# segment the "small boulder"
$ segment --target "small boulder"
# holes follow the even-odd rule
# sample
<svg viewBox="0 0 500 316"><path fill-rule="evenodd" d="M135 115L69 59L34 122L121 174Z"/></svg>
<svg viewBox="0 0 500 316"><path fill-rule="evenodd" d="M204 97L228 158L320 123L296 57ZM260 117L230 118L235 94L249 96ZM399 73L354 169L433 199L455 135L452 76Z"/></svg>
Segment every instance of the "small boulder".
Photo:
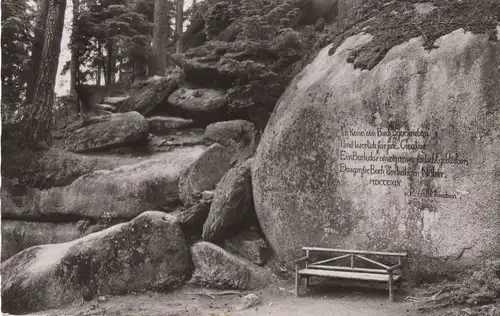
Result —
<svg viewBox="0 0 500 316"><path fill-rule="evenodd" d="M163 213L150 211L142 214L128 223L119 224L97 233L66 243L31 247L2 263L0 267L2 278L2 311L10 313L27 313L46 309L59 308L65 305L84 300L90 300L99 295L117 295L148 290L164 290L185 280L189 267L188 249L185 243L184 237L175 217Z"/></svg>
<svg viewBox="0 0 500 316"><path fill-rule="evenodd" d="M227 104L225 100L225 92L220 90L204 89L194 89L180 88L171 94L168 99L168 102L170 106L169 111L173 114L203 122L213 122L219 120L227 113Z"/></svg>
<svg viewBox="0 0 500 316"><path fill-rule="evenodd" d="M258 133L254 123L244 120L233 120L229 121L218 122L208 125L205 130L204 139L218 143L230 149L234 158L240 162L244 161L255 153L258 143Z"/></svg>
<svg viewBox="0 0 500 316"><path fill-rule="evenodd" d="M177 89L179 77L175 76L168 76L170 77L158 78L155 80L148 81L146 85L133 94L128 98L122 102L118 110L120 112L136 111L144 115L146 115L159 106L166 104L169 95Z"/></svg>
<svg viewBox="0 0 500 316"><path fill-rule="evenodd" d="M272 278L270 272L247 261L231 254L214 244L202 241L195 244L191 247L192 258L194 266L194 271L190 283L192 283L217 289L230 289L249 290L261 288L269 284Z"/></svg>
<svg viewBox="0 0 500 316"><path fill-rule="evenodd" d="M231 157L229 151L224 147L219 144L213 144L206 149L205 152L184 171L182 173L179 180L179 197L184 204L192 203L195 198L201 198L202 191L214 189L224 175L231 167L230 163Z"/></svg>
<svg viewBox="0 0 500 316"><path fill-rule="evenodd" d="M203 239L207 241L220 242L233 235L246 224L250 222L247 220L255 216L253 205L250 163L251 165L251 159L243 164L231 169L226 173L217 186L208 217L203 228Z"/></svg>
<svg viewBox="0 0 500 316"><path fill-rule="evenodd" d="M255 307L262 305L262 299L258 296L252 293L251 293L247 295L246 295L239 299L235 306L235 310L239 311Z"/></svg>
<svg viewBox="0 0 500 316"><path fill-rule="evenodd" d="M90 152L109 148L115 146L126 146L143 145L147 143L149 132L149 126L145 118L140 114L136 112L129 112L121 114L108 114L101 117L102 121L78 129L69 135L65 140L65 148L70 151L77 152Z"/></svg>
<svg viewBox="0 0 500 316"><path fill-rule="evenodd" d="M153 135L165 135L170 133L176 130L187 128L193 125L194 121L190 119L185 119L176 117L162 116L157 116L146 119L150 126L150 130Z"/></svg>

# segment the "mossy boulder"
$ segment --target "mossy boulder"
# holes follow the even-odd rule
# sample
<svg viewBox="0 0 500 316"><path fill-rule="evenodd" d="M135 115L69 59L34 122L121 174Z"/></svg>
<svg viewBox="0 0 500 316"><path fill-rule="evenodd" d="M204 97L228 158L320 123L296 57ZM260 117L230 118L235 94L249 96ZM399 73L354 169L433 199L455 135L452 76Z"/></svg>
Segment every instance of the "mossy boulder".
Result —
<svg viewBox="0 0 500 316"><path fill-rule="evenodd" d="M152 78L152 80L147 81L144 86L130 96L130 97L123 101L118 109L119 112L124 112L135 111L145 115L147 115L156 108L166 104L169 95L177 89L179 81L179 75L173 75L165 77Z"/></svg>
<svg viewBox="0 0 500 316"><path fill-rule="evenodd" d="M128 223L120 224L73 241L65 243L31 247L2 263L0 267L2 278L2 312L13 313L25 313L55 308L84 300L90 300L99 295L118 295L148 290L165 290L182 283L185 279L189 270L189 257L183 234L174 216L158 212L145 212Z"/></svg>
<svg viewBox="0 0 500 316"><path fill-rule="evenodd" d="M268 285L272 282L272 276L270 272L263 268L259 267L244 259L231 254L214 244L202 241L195 244L191 247L191 251L194 268L193 276L190 282L196 284L217 289L228 289L251 290L262 288Z"/></svg>
<svg viewBox="0 0 500 316"><path fill-rule="evenodd" d="M237 159L239 163L243 162L254 154L257 147L259 134L254 123L244 120L232 120L219 122L208 125L205 130L204 139L218 143L230 149L233 157Z"/></svg>
<svg viewBox="0 0 500 316"><path fill-rule="evenodd" d="M251 160L240 165L229 170L220 181L216 188L214 198L210 208L210 212L203 226L203 240L218 243L222 242L226 238L234 236L242 228L250 224L255 217L252 194L251 175Z"/></svg>
<svg viewBox="0 0 500 316"><path fill-rule="evenodd" d="M93 118L98 123L88 125L80 128L71 133L65 140L65 148L70 151L77 152L86 152L97 151L119 146L144 146L147 142L149 134L149 125L145 118L137 112L127 112L129 113L108 114L100 117L99 119Z"/></svg>
<svg viewBox="0 0 500 316"><path fill-rule="evenodd" d="M1 224L2 245L1 258L1 262L30 247L38 245L58 243L66 242L77 239L90 233L105 229L107 227L102 224L91 225L89 221L82 220L78 222L63 222L59 223L11 220L2 219Z"/></svg>
<svg viewBox="0 0 500 316"><path fill-rule="evenodd" d="M202 191L214 189L224 175L231 167L231 156L229 150L219 144L215 143L210 146L186 169L181 173L179 180L179 197L184 204L196 204L194 202L202 198Z"/></svg>
<svg viewBox="0 0 500 316"><path fill-rule="evenodd" d="M482 35L457 29L433 41L435 48L428 50L425 45L431 34L413 38L389 49L372 68L360 70L349 58L354 50L380 44L371 33L360 33L348 38L339 47L328 46L297 76L282 97L261 139L252 167L253 196L257 215L267 239L282 261L288 262L301 254L301 247L308 246L395 251L406 250L422 258L444 258L456 257L465 263L497 256L500 252L500 175L498 171L500 152L500 46L486 30ZM463 20L453 16L455 22L466 21L471 10L461 14Z"/></svg>
<svg viewBox="0 0 500 316"><path fill-rule="evenodd" d="M50 188L46 190L26 189L26 193L14 191L2 190L3 201L8 201L2 207L2 218L15 219L52 221L56 219L68 221L89 218L95 220L110 219L129 220L143 212L152 209L161 210L165 207L179 202L179 177L205 150L205 146L197 146L172 152L134 164L124 166L110 170L101 170L92 172L77 179L67 186Z"/></svg>
<svg viewBox="0 0 500 316"><path fill-rule="evenodd" d="M169 107L167 111L173 115L195 120L196 122L209 123L221 120L227 113L227 104L224 90L204 89L189 89L184 87L177 90L170 95L168 99Z"/></svg>

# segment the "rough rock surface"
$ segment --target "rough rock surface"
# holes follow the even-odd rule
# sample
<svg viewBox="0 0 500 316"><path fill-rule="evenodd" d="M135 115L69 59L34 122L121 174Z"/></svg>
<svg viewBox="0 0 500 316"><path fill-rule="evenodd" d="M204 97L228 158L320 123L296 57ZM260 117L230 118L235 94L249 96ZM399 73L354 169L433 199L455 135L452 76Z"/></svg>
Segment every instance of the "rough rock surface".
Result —
<svg viewBox="0 0 500 316"><path fill-rule="evenodd" d="M220 180L231 167L230 162L231 159L229 151L224 147L219 144L213 144L206 149L205 152L184 171L182 173L179 180L179 197L184 204L192 202L195 199L201 198L202 192L206 190L210 190L214 189Z"/></svg>
<svg viewBox="0 0 500 316"><path fill-rule="evenodd" d="M169 76L157 80L153 80L122 102L118 110L120 112L136 111L144 115L146 115L157 107L160 106L165 105L169 96L178 86L178 76Z"/></svg>
<svg viewBox="0 0 500 316"><path fill-rule="evenodd" d="M127 223L117 225L105 230L67 243L38 246L27 249L6 261L0 266L2 278L2 311L10 313L23 313L59 307L82 300L89 300L98 295L118 295L134 291L166 289L183 281L188 273L189 262L188 251L181 229L173 216L158 212L146 212Z"/></svg>
<svg viewBox="0 0 500 316"><path fill-rule="evenodd" d="M235 236L228 239L224 241L223 248L229 252L240 256L258 265L263 264L266 258L266 253L267 247L266 243L263 238L262 239L256 231L246 230L242 231Z"/></svg>
<svg viewBox="0 0 500 316"><path fill-rule="evenodd" d="M1 251L1 260L2 262L25 249L38 245L67 242L106 228L104 225L89 225L86 221L78 222L59 223L43 222L36 222L9 220L3 219L1 223L2 246Z"/></svg>
<svg viewBox="0 0 500 316"><path fill-rule="evenodd" d="M203 225L206 220L210 210L210 202L203 201L181 212L178 216L179 222L186 236L196 236L198 237L202 235Z"/></svg>
<svg viewBox="0 0 500 316"><path fill-rule="evenodd" d="M225 92L221 90L203 89L196 89L180 88L171 94L168 99L169 107L168 112L178 116L184 117L198 121L205 122L213 122L219 120L227 113L227 103L225 99Z"/></svg>
<svg viewBox="0 0 500 316"><path fill-rule="evenodd" d="M233 235L242 227L248 223L247 219L254 215L251 178L251 159L243 164L233 168L227 172L216 187L215 194L208 217L203 227L203 238L204 240L218 243Z"/></svg>
<svg viewBox="0 0 500 316"><path fill-rule="evenodd" d="M442 257L461 255L463 261L497 255L500 251L500 180L498 170L500 163L500 89L500 46L486 34L475 34L459 29L438 39L434 44L436 48L429 51L424 50L422 38L416 38L390 49L383 59L369 71L356 69L346 61L352 49L371 42L372 36L362 33L349 38L329 57L327 46L296 78L282 97L262 137L252 168L254 200L258 217L268 241L281 259L287 261L300 254L300 248L305 245L390 250L410 250L418 254ZM403 134L407 131L424 131L424 134ZM392 157L402 157L397 167ZM420 156L428 160L405 159Z"/></svg>
<svg viewBox="0 0 500 316"><path fill-rule="evenodd" d="M87 152L105 149L113 146L126 145L144 145L147 141L149 133L149 126L145 118L140 114L136 112L129 112L121 114L110 114L103 116L103 120L98 123L79 128L68 136L65 140L65 149L75 152Z"/></svg>
<svg viewBox="0 0 500 316"><path fill-rule="evenodd" d="M127 165L111 170L99 170L80 177L69 185L64 187L56 187L46 190L30 190L25 195L20 192L17 196L8 192L3 193L3 200L8 201L2 207L2 218L7 218L31 220L53 220L57 218L74 219L89 218L98 219L109 218L130 219L145 211L154 209L160 210L169 203L174 203L179 200L178 191L178 185L180 174L205 151L205 146L199 146L163 155L161 158L154 158L135 164Z"/></svg>
<svg viewBox="0 0 500 316"><path fill-rule="evenodd" d="M205 131L204 138L210 141L216 142L230 149L240 163L242 162L254 154L258 144L258 132L254 123L244 120L233 120L229 121L218 122L208 125Z"/></svg>
<svg viewBox="0 0 500 316"><path fill-rule="evenodd" d="M256 42L237 42L233 43L208 43L202 46L190 49L177 61L182 67L187 81L209 88L224 89L231 88L236 80L241 79L242 83L254 80L264 79L272 81L278 79L278 75L270 69L265 67L264 63L254 61L252 57L262 54L269 54L279 58L278 52L272 52L263 45ZM179 58L179 56L174 56L174 58Z"/></svg>
<svg viewBox="0 0 500 316"><path fill-rule="evenodd" d="M243 259L228 253L223 249L216 245L206 242L198 242L191 247L191 251L194 268L193 276L190 282L212 288L251 290L261 288L267 285L271 282L271 275L268 271L249 262Z"/></svg>
<svg viewBox="0 0 500 316"><path fill-rule="evenodd" d="M187 128L193 125L194 121L190 119L185 119L177 117L154 116L156 117L146 118L150 126L150 132L154 135L163 135L171 133L176 130Z"/></svg>

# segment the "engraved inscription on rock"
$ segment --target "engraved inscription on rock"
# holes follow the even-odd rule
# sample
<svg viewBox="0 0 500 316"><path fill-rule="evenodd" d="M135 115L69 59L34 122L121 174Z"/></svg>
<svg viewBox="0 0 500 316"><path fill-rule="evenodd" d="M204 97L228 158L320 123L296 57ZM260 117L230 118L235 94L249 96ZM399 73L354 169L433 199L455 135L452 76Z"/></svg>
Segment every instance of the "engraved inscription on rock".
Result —
<svg viewBox="0 0 500 316"><path fill-rule="evenodd" d="M346 128L341 130L338 140L338 170L341 176L359 178L366 184L370 186L386 186L389 190L397 188L404 190L404 196L411 198L431 198L458 199L456 193L447 191L447 184L450 180L447 174L447 165L461 165L468 166L469 162L464 155L452 152L435 154L428 146L427 141L430 135L428 131L421 129L412 130L375 128L371 129Z"/></svg>

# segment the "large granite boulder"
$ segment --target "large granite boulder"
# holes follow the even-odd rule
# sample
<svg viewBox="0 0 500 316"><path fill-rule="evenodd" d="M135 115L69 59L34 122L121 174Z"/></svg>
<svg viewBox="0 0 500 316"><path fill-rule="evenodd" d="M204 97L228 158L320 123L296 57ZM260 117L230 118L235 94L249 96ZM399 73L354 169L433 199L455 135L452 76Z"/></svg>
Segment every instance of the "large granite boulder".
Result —
<svg viewBox="0 0 500 316"><path fill-rule="evenodd" d="M140 114L136 112L127 112L129 113L108 114L101 117L103 119L94 124L89 125L79 128L69 135L65 140L65 149L75 152L87 152L105 149L115 146L123 146L146 145L149 134L149 125L145 118Z"/></svg>
<svg viewBox="0 0 500 316"><path fill-rule="evenodd" d="M253 206L251 176L251 159L243 164L233 168L227 172L216 187L215 194L208 217L203 227L203 239L217 243L221 242L226 238L235 235L241 228L250 223L250 219L255 215Z"/></svg>
<svg viewBox="0 0 500 316"><path fill-rule="evenodd" d="M189 204L196 200L199 200L202 196L202 191L214 189L224 175L231 167L230 162L231 158L230 153L226 148L217 143L210 146L186 169L181 173L179 181L179 197L184 204Z"/></svg>
<svg viewBox="0 0 500 316"><path fill-rule="evenodd" d="M179 78L178 76L173 75L167 77L159 78L152 80L147 84L121 103L120 107L118 109L119 112L123 112L136 111L144 115L146 115L159 106L165 105L170 94L176 90L178 86Z"/></svg>
<svg viewBox="0 0 500 316"><path fill-rule="evenodd" d="M214 122L224 117L227 113L227 103L225 97L225 91L221 90L203 89L196 89L180 88L171 94L168 99L169 106L168 111L174 115L183 117L200 122Z"/></svg>
<svg viewBox="0 0 500 316"><path fill-rule="evenodd" d="M178 185L180 175L194 161L204 153L205 146L197 146L177 151L131 165L127 165L111 170L100 170L84 175L65 187L56 187L45 190L29 189L27 193L2 191L2 203L2 218L13 219L35 220L76 219L88 218L96 220L109 219L130 219L145 211L153 209L161 210L168 205L179 201Z"/></svg>
<svg viewBox="0 0 500 316"><path fill-rule="evenodd" d="M10 220L3 219L1 222L1 233L2 239L1 244L1 262L9 258L27 248L38 245L67 242L106 228L105 225L96 224L91 226L90 222L84 220L77 222L63 222L59 223Z"/></svg>
<svg viewBox="0 0 500 316"><path fill-rule="evenodd" d="M193 276L190 282L196 284L212 288L229 289L252 290L261 288L269 284L272 279L271 273L266 269L259 267L244 259L240 258L225 251L225 250L214 244L202 241L195 244L191 247L191 252L194 268Z"/></svg>
<svg viewBox="0 0 500 316"><path fill-rule="evenodd" d="M158 212L145 212L128 223L120 224L73 241L65 243L31 247L2 263L0 267L2 279L2 312L15 313L24 313L47 309L56 308L83 300L89 300L99 295L117 295L147 290L164 290L183 281L189 270L189 257L183 234L174 216Z"/></svg>
<svg viewBox="0 0 500 316"><path fill-rule="evenodd" d="M252 168L252 177L255 208L264 233L279 258L287 261L299 255L302 246L325 246L335 248L357 248L375 250L407 250L421 256L458 257L466 261L500 254L500 172L500 73L500 43L490 40L489 34L475 34L459 29L437 39L432 50L425 51L422 38L415 38L394 47L370 70L355 69L347 60L351 51L371 42L371 34L361 33L349 38L329 56L329 45L294 80L282 97L262 137Z"/></svg>

